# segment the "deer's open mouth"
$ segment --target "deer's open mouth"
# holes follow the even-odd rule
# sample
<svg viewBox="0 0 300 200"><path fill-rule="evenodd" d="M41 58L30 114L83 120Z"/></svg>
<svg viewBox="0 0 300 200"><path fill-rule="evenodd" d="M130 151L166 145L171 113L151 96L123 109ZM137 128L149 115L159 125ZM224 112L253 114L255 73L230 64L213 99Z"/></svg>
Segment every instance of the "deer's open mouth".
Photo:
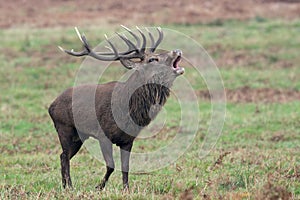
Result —
<svg viewBox="0 0 300 200"><path fill-rule="evenodd" d="M179 68L179 64L181 60L181 53L182 52L178 53L176 58L173 62L173 66L174 72L178 75L180 75L184 73L184 68L180 67Z"/></svg>

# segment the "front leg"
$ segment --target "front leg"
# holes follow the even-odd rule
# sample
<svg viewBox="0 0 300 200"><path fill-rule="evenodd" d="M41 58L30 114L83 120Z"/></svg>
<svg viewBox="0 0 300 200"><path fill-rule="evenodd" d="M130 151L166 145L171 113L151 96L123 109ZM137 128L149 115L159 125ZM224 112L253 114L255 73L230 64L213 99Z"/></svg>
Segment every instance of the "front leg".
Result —
<svg viewBox="0 0 300 200"><path fill-rule="evenodd" d="M129 143L129 144L122 146L120 146L121 156L121 168L122 172L123 186L124 191L127 191L129 188L128 179L129 165L129 161L131 150L133 143Z"/></svg>

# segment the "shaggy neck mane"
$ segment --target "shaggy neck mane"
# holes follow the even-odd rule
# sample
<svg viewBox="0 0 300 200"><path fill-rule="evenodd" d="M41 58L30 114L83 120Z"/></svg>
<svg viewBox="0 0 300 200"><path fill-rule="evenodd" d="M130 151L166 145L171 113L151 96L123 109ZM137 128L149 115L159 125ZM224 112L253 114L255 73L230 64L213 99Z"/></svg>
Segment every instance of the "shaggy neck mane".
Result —
<svg viewBox="0 0 300 200"><path fill-rule="evenodd" d="M133 121L138 125L143 127L148 125L151 121L158 113L163 105L164 105L170 93L170 89L162 85L153 83L148 83L138 88L133 94L130 99L129 103L130 115Z"/></svg>

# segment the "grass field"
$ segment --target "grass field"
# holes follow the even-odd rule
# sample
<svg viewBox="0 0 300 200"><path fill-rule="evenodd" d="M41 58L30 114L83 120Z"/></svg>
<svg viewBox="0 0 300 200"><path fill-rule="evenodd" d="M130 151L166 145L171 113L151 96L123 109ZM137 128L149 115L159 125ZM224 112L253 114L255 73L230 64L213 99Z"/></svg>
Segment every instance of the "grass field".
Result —
<svg viewBox="0 0 300 200"><path fill-rule="evenodd" d="M55 97L68 87L72 86L78 69L82 60L66 56L57 49L57 45L68 47L78 47L78 42L72 27L60 28L33 29L25 28L0 30L1 43L0 48L0 86L1 90L0 103L0 199L80 199L85 198L102 199L187 199L192 196L196 199L269 199L279 197L283 199L300 199L300 59L299 55L300 45L300 20L284 21L259 18L243 22L235 21L218 22L207 24L185 25L178 24L163 26L183 32L198 41L211 55L218 65L228 94L226 119L222 134L215 147L207 157L199 159L197 155L206 132L211 107L209 99L200 96L201 118L200 130L189 150L173 164L163 169L151 173L130 175L130 193L122 194L121 171L116 171L112 176L104 191L96 191L94 187L100 182L106 167L94 158L84 148L71 160L71 173L75 189L64 191L61 186L59 155L62 151L57 136L47 112L48 107ZM104 39L103 34L109 35L115 31L115 27L82 27L93 45ZM157 145L162 144L169 137L154 138L151 143L139 140L134 144L134 149L152 150ZM185 76L199 93L206 90L206 86L188 71ZM127 70L112 67L105 81L113 80ZM177 112L174 101L170 100L166 106L171 114ZM168 123L164 134L172 135L174 124Z"/></svg>

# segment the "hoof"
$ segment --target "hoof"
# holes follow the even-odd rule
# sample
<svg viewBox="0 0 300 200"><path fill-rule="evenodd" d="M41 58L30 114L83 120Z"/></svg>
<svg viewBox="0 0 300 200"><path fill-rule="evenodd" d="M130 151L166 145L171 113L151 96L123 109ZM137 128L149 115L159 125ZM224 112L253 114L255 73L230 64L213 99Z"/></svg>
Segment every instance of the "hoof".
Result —
<svg viewBox="0 0 300 200"><path fill-rule="evenodd" d="M103 190L105 186L105 183L103 183L99 184L99 185L94 188L98 190Z"/></svg>
<svg viewBox="0 0 300 200"><path fill-rule="evenodd" d="M123 187L123 193L129 193L130 192L129 189L129 185L127 184L126 183Z"/></svg>

